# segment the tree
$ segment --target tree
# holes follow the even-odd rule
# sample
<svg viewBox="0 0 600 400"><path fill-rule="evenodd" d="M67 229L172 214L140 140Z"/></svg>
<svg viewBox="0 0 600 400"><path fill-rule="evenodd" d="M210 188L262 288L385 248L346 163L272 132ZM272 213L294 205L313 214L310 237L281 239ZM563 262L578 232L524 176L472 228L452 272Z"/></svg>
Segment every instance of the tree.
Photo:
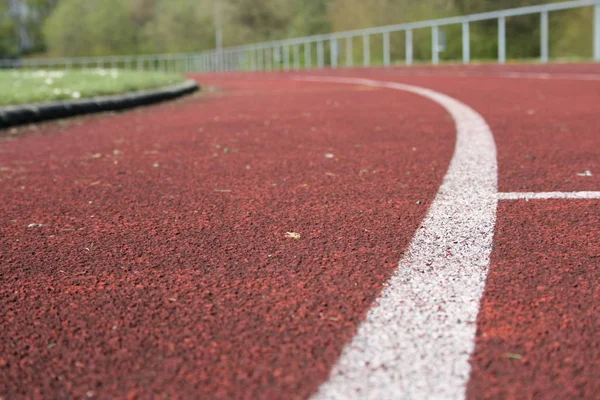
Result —
<svg viewBox="0 0 600 400"><path fill-rule="evenodd" d="M54 53L69 56L121 54L127 53L134 50L134 36L127 6L120 0L62 0L47 21L44 28L44 33L47 43Z"/></svg>
<svg viewBox="0 0 600 400"><path fill-rule="evenodd" d="M159 9L160 0L128 0L128 4L130 19L132 25L134 37L134 46L137 53L150 53L157 50L148 36L157 17L157 13Z"/></svg>
<svg viewBox="0 0 600 400"><path fill-rule="evenodd" d="M457 14L452 2L441 0L378 0L374 2L357 2L353 0L334 0L329 7L329 18L334 31L343 31L377 26L397 24L444 17ZM422 29L413 31L413 55L415 59L431 59L431 29ZM404 41L400 34L393 34L391 52L394 59L404 56ZM371 55L375 62L382 60L382 41L380 36L374 36L371 41ZM354 40L355 54L359 54L362 46L362 41Z"/></svg>
<svg viewBox="0 0 600 400"><path fill-rule="evenodd" d="M14 32L15 28L14 23L9 13L9 7L8 3L4 2L0 2L0 58L10 57L16 54L17 49L16 46L16 42Z"/></svg>
<svg viewBox="0 0 600 400"><path fill-rule="evenodd" d="M224 8L225 14L225 40L227 44L237 44L269 40L281 39L287 37L287 30L290 26L294 15L295 7L293 7L293 0L229 0Z"/></svg>
<svg viewBox="0 0 600 400"><path fill-rule="evenodd" d="M30 11L24 21L7 19L1 8L6 8L6 0L0 0L0 53L15 52L15 21L24 26L36 43L44 43L35 32L39 30L40 23L51 12L44 29L45 38L52 55L101 55L131 53L188 52L213 49L215 45L214 0L7 0L27 5ZM256 42L439 18L544 3L551 0L377 0L368 1L346 0L220 0L222 4L225 47ZM581 9L570 12L551 12L551 55L589 55L591 47L591 19L589 9ZM506 18L507 54L509 58L538 57L540 50L540 15ZM470 23L471 50L472 58L497 58L497 20ZM460 25L440 27L440 34L447 39L445 50L439 55L443 59L460 59L462 45ZM424 60L431 59L431 29L417 29L413 31L414 58ZM397 59L404 58L404 37L402 33L392 33L391 38L392 58ZM382 61L382 41L380 35L371 36L371 54L374 62ZM362 40L354 40L355 54L359 58ZM340 46L342 58L346 46Z"/></svg>
<svg viewBox="0 0 600 400"><path fill-rule="evenodd" d="M161 0L156 5L157 9L153 22L147 25L143 33L145 40L145 48L160 52L189 52L213 48L215 39L213 17L213 0Z"/></svg>

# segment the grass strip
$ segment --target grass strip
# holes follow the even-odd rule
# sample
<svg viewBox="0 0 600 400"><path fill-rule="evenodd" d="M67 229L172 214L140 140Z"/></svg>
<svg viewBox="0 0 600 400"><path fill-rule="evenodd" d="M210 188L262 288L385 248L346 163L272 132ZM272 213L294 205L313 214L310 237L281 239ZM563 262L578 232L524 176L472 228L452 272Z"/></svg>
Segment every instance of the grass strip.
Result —
<svg viewBox="0 0 600 400"><path fill-rule="evenodd" d="M148 72L126 71L115 69L95 69L93 70L74 70L70 71L58 70L16 70L0 71L0 106L49 102L61 100L73 100L98 96L109 95L159 88L183 82L185 77L179 74L170 74L158 72Z"/></svg>

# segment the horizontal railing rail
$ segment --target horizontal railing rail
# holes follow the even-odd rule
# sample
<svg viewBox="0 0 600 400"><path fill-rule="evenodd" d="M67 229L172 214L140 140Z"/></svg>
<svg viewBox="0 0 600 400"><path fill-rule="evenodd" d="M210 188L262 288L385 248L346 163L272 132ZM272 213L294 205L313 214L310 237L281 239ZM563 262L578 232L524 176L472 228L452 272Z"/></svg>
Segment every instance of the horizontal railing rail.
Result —
<svg viewBox="0 0 600 400"><path fill-rule="evenodd" d="M117 68L133 70L176 72L207 72L287 70L305 68L336 68L341 65L349 67L355 66L357 55L365 67L371 66L373 62L371 47L372 36L381 36L381 64L387 66L392 65L390 33L404 32L404 64L411 65L415 62L413 32L422 29L431 29L431 64L439 64L443 46L440 41L443 33L440 28L455 25L461 25L462 62L468 65L471 61L470 23L497 19L497 63L506 63L506 24L508 18L536 14L540 14L540 61L545 63L550 61L549 41L550 31L549 13L580 8L589 8L593 22L592 59L600 63L600 0L574 0L564 2L539 5L424 21L413 22L303 37L291 38L191 53L113 56L8 60L0 60L0 68L59 68L70 69ZM355 46L353 41L359 37L363 46ZM340 40L346 43L340 46Z"/></svg>

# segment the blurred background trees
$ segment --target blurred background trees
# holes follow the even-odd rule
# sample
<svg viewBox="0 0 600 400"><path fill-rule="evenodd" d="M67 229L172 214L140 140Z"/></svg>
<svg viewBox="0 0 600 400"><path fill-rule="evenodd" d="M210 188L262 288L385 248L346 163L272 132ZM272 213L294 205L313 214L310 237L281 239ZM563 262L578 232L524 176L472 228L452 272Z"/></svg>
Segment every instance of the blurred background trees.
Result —
<svg viewBox="0 0 600 400"><path fill-rule="evenodd" d="M70 56L183 52L199 51L214 48L215 37L214 14L214 0L0 0L0 58L27 55ZM406 22L546 3L552 0L268 0L221 0L225 46ZM551 14L551 56L556 57L589 57L591 53L591 12L588 8ZM539 16L533 15L507 19L507 57L512 58L535 58L539 53ZM471 25L472 54L474 58L495 58L497 53L497 21L482 21ZM460 26L442 28L442 35L445 39L445 50L440 56L446 60L460 59L461 47ZM414 33L415 58L426 60L431 56L431 31L417 29ZM404 57L404 40L402 32L392 35L392 56L396 59ZM381 52L381 40L372 37L371 51L375 60ZM360 40L355 40L354 46L360 47Z"/></svg>

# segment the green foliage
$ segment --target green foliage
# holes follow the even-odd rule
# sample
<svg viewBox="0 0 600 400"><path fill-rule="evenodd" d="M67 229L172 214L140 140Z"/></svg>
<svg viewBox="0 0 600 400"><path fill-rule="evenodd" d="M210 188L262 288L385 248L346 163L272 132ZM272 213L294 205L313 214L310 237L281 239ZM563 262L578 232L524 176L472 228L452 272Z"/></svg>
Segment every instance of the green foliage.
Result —
<svg viewBox="0 0 600 400"><path fill-rule="evenodd" d="M43 22L51 12L55 6L58 0L5 0L0 2L0 57L11 57L45 50L45 44L42 33L42 28ZM28 12L17 12L25 10Z"/></svg>
<svg viewBox="0 0 600 400"><path fill-rule="evenodd" d="M551 42L550 52L552 57L563 58L591 58L593 45L593 27L592 14L589 9L577 9L563 12L555 17L551 16L549 23L556 28L551 30L550 38Z"/></svg>
<svg viewBox="0 0 600 400"><path fill-rule="evenodd" d="M212 0L178 0L167 3L162 1L157 3L157 12L152 23L146 26L143 31L144 41L144 50L156 52L171 52L175 51L184 52L196 51L200 48L210 48L214 42L214 27L212 15Z"/></svg>
<svg viewBox="0 0 600 400"><path fill-rule="evenodd" d="M14 27L14 22L10 17L8 13L8 4L5 2L0 2L0 57L9 57L15 54L17 49L16 46L16 41L14 35L15 25Z"/></svg>
<svg viewBox="0 0 600 400"><path fill-rule="evenodd" d="M53 53L69 56L88 55L123 54L134 50L134 33L128 8L121 0L62 0L47 21L44 28L44 34Z"/></svg>
<svg viewBox="0 0 600 400"><path fill-rule="evenodd" d="M131 53L184 52L212 49L215 43L214 8L215 0L60 0L45 25L44 31L47 44L52 55L101 55ZM270 40L416 21L545 3L552 0L379 0L368 1L346 0L221 0L222 6L224 45L230 46ZM566 57L576 56L589 57L591 52L591 13L589 9L551 13L551 56ZM532 58L540 55L540 15L507 18L507 57L512 58ZM492 59L497 57L497 20L472 23L470 32L473 58ZM446 39L446 48L440 55L442 60L460 60L462 51L461 26L440 27L440 32ZM417 29L413 34L415 60L427 60L431 58L431 29ZM399 61L404 57L404 33L392 33L391 42L392 59ZM382 62L382 38L374 35L370 41L373 63ZM355 66L362 63L362 40L358 38L353 41ZM40 9L48 11L57 0L20 0L30 2ZM12 45L10 40L0 40L0 51L9 52ZM11 22L0 19L0 33L12 29ZM340 61L345 61L345 43L339 43ZM330 58L330 45L325 46L326 60Z"/></svg>

